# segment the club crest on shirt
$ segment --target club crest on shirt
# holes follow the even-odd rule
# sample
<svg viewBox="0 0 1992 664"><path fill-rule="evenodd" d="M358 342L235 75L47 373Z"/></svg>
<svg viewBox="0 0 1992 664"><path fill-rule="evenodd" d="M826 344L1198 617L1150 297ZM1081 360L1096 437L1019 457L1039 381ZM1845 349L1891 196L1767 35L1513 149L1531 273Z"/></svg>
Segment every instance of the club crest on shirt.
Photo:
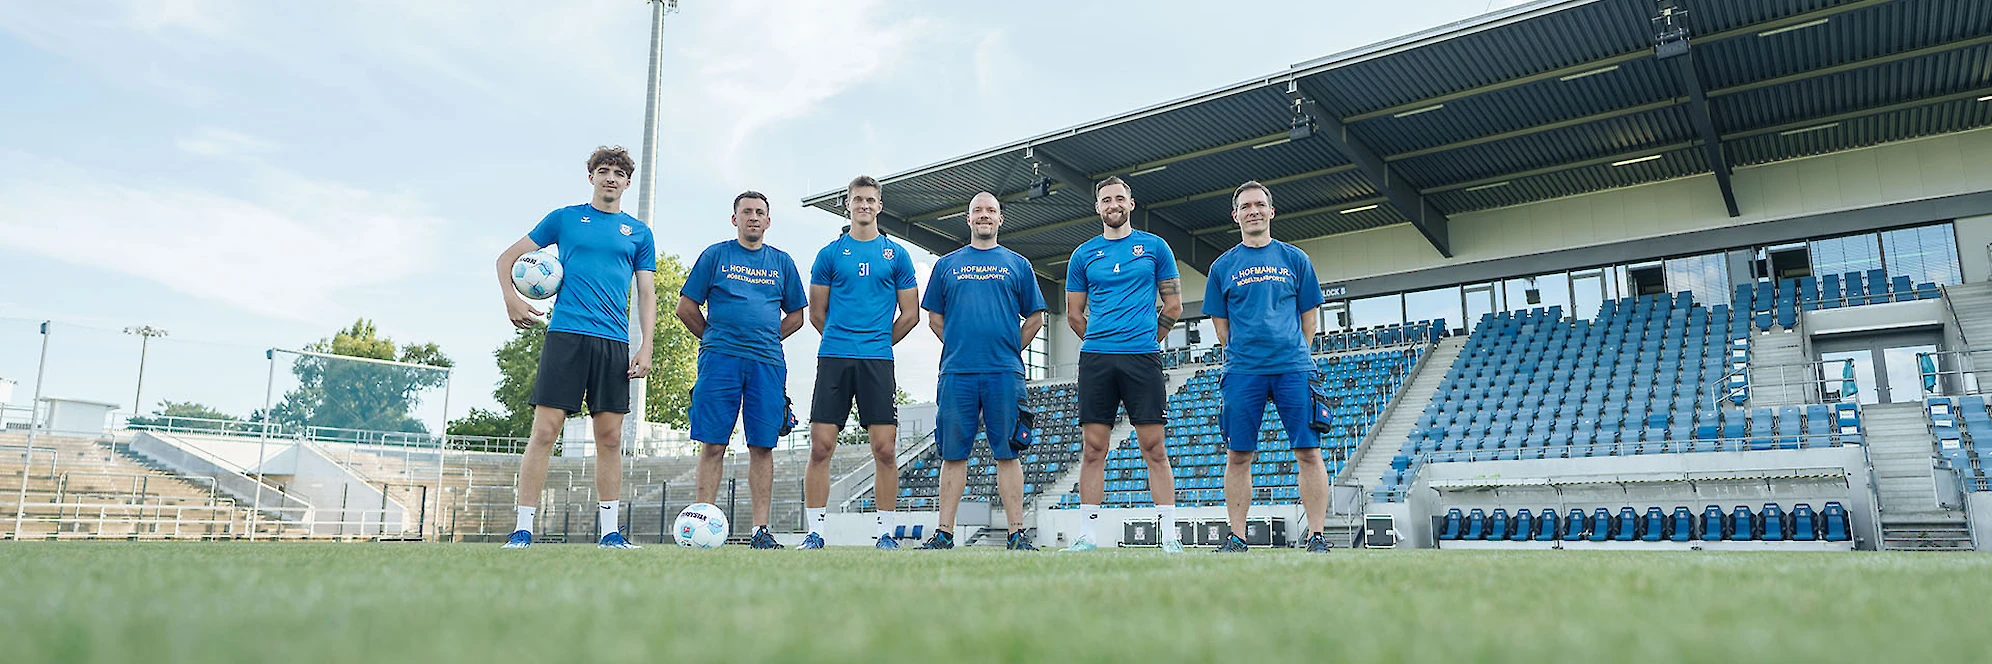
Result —
<svg viewBox="0 0 1992 664"><path fill-rule="evenodd" d="M632 234L633 230L628 224L621 224L619 229L622 235L628 236Z"/></svg>
<svg viewBox="0 0 1992 664"><path fill-rule="evenodd" d="M886 260L892 260L894 256L894 250L890 247L882 249L882 258Z"/></svg>
<svg viewBox="0 0 1992 664"><path fill-rule="evenodd" d="M584 215L578 220L582 223L587 223L590 221L590 217Z"/></svg>
<svg viewBox="0 0 1992 664"><path fill-rule="evenodd" d="M1138 257L1144 255L1145 245L1140 245L1138 244L1133 247L1132 252L1133 255Z"/></svg>

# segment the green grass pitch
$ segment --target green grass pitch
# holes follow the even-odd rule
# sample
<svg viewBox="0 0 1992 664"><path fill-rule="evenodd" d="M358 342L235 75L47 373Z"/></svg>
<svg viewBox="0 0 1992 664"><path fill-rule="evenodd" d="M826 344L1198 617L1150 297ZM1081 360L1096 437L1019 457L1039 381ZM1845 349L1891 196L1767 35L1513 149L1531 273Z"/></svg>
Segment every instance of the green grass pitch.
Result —
<svg viewBox="0 0 1992 664"><path fill-rule="evenodd" d="M899 661L1662 662L1985 661L1992 649L1983 608L1992 594L1992 558L1974 554L1336 551L1323 557L1276 549L1222 557L1198 550L1179 556L1134 550L1071 555L975 550L944 552L685 550L655 545L640 551L601 551L591 546L541 545L525 551L450 544L80 543L0 543L0 662L518 662Z"/></svg>

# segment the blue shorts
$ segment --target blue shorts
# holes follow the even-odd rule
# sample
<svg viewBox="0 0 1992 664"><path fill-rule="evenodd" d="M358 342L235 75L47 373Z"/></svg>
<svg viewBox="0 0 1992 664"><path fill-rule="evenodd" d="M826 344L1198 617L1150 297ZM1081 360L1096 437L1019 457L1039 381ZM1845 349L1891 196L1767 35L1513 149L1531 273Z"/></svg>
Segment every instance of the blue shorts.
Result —
<svg viewBox="0 0 1992 664"><path fill-rule="evenodd" d="M1301 371L1281 374L1267 375L1225 374L1221 382L1222 410L1221 424L1230 450L1241 452L1257 452L1262 422L1268 401L1272 402L1286 428L1293 449L1319 448L1319 435L1311 429L1313 398L1310 383L1311 372Z"/></svg>
<svg viewBox="0 0 1992 664"><path fill-rule="evenodd" d="M747 445L770 449L777 445L779 432L787 416L786 385L786 366L769 364L714 352L700 352L697 362L697 379L692 392L689 414L691 439L702 443L726 445L730 441L737 418L743 420Z"/></svg>
<svg viewBox="0 0 1992 664"><path fill-rule="evenodd" d="M941 375L937 385L938 400L937 425L942 460L959 461L970 458L978 429L986 431L988 446L994 459L1016 459L1017 452L1010 443L1017 426L1020 402L1025 392L1023 377L1019 374L1004 372L1000 373L958 373Z"/></svg>

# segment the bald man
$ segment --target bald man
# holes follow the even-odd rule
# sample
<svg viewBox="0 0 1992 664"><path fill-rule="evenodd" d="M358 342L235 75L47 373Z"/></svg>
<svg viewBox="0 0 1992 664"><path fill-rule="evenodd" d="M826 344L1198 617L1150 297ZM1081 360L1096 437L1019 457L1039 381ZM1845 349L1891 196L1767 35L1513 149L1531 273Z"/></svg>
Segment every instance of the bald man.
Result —
<svg viewBox="0 0 1992 664"><path fill-rule="evenodd" d="M1022 529L1022 473L1013 442L1026 385L1021 351L1042 329L1046 306L1027 258L998 245L998 231L1002 223L1000 203L994 195L984 191L973 197L966 215L972 243L939 259L932 269L921 308L927 309L930 329L943 344L938 385L937 431L942 458L939 521L935 534L919 548L926 550L955 548L954 521L965 488L968 462L979 430L984 433L997 469L998 488L1009 526L1007 550L1037 551Z"/></svg>

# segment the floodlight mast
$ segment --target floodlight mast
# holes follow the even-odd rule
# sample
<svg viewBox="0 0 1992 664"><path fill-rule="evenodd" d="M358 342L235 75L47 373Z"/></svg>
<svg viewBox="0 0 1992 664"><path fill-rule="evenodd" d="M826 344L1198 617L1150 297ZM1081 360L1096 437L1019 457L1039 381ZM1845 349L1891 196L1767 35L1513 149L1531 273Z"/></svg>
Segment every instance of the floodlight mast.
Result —
<svg viewBox="0 0 1992 664"><path fill-rule="evenodd" d="M640 186L636 213L639 219L655 228L656 221L653 214L655 200L657 140L662 60L664 16L678 11L678 0L645 0L651 7L651 34L644 127L638 174ZM627 449L634 449L641 423L645 421L647 397L646 377L631 378L630 388L631 410L635 417L625 417L622 439ZM640 308L645 304L637 301L639 291L633 279L629 312L631 352L639 351L642 336Z"/></svg>

